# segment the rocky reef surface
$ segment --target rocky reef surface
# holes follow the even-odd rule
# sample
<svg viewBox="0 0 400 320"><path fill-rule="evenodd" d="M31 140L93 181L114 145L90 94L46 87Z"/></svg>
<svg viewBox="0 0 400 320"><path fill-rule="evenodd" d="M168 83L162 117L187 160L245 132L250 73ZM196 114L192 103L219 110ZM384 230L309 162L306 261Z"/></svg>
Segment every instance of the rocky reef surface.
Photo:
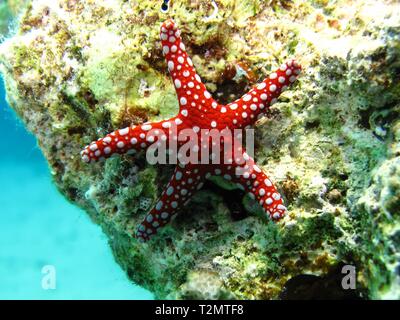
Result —
<svg viewBox="0 0 400 320"><path fill-rule="evenodd" d="M231 0L209 1L173 1L168 14L160 12L157 1L111 0L32 0L21 13L14 35L0 44L0 69L5 79L8 102L36 137L47 160L56 185L65 197L85 210L107 235L116 260L134 282L152 291L157 298L244 299L338 298L399 298L400 202L400 13L398 1L363 0L316 0L312 1L258 0ZM239 97L289 57L297 57L305 70L298 83L282 95L266 117L257 122L255 160L270 174L284 197L290 213L278 224L267 220L253 201L220 180L208 183L173 222L146 244L138 243L131 234L154 202L172 173L172 167L147 165L143 154L110 158L106 162L88 166L81 161L79 153L83 146L115 129L142 122L170 117L178 111L178 102L164 62L158 37L160 24L170 16L180 25L187 48L199 73L216 99L224 103ZM341 267L346 264L356 266L357 290L341 290Z"/></svg>

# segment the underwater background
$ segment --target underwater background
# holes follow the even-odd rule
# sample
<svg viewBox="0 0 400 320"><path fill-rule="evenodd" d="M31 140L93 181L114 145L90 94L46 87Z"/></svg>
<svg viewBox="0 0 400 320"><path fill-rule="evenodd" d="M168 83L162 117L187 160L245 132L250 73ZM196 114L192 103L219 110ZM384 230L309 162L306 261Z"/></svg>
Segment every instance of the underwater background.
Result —
<svg viewBox="0 0 400 320"><path fill-rule="evenodd" d="M3 139L4 151L0 159L0 179L1 183L0 204L0 299L148 299L152 299L152 293L132 284L114 260L106 238L99 226L92 223L84 211L69 203L57 190L51 180L50 171L34 137L26 131L22 124L6 104L3 81L0 77L0 133ZM42 289L42 268L49 265L54 266L56 273L56 289Z"/></svg>

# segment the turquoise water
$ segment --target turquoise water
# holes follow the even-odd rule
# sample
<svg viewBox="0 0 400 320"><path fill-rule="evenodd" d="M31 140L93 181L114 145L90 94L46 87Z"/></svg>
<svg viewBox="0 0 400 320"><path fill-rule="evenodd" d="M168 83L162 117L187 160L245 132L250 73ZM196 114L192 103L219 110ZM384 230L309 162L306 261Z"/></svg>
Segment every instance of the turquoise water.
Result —
<svg viewBox="0 0 400 320"><path fill-rule="evenodd" d="M4 98L4 87L0 77L0 134L2 138L2 152L0 159L0 299L152 299L151 293L131 283L123 272L115 262L105 236L99 227L93 224L82 210L69 203L60 195L52 183L46 162L36 144L34 137L26 132L23 126L6 105ZM51 274L42 274L42 269L46 266L50 266Z"/></svg>

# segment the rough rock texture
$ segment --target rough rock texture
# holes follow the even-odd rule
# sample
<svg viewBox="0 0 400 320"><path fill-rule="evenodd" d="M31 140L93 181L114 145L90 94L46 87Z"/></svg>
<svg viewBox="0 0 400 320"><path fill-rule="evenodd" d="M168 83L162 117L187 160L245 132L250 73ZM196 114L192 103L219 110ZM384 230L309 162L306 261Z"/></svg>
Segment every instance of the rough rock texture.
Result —
<svg viewBox="0 0 400 320"><path fill-rule="evenodd" d="M316 297L339 298L399 298L400 206L400 21L398 1L366 0L362 1L336 0L295 1L227 0L217 1L219 11L215 12L210 1L174 1L168 15L161 13L155 1L91 0L33 0L20 19L19 29L14 36L0 45L0 67L6 81L9 103L36 136L49 164L56 185L67 198L86 210L95 223L100 224L107 235L116 259L132 280L153 292L157 298L262 299ZM289 215L279 224L270 222L260 215L257 205L245 196L241 207L241 194L218 180L220 188L211 183L196 195L186 210L149 243L140 244L132 236L136 226L154 202L171 173L171 168L147 166L144 155L114 157L102 163L89 166L82 163L78 154L84 145L114 129L144 121L171 117L179 108L161 51L158 35L159 26L168 17L174 18L182 29L184 41L199 73L219 102L226 102L238 97L287 58L294 55L306 70L295 87L284 93L267 118L260 120L256 128L256 159L269 173L287 200ZM357 271L357 291L340 290L341 267L344 263L354 265Z"/></svg>

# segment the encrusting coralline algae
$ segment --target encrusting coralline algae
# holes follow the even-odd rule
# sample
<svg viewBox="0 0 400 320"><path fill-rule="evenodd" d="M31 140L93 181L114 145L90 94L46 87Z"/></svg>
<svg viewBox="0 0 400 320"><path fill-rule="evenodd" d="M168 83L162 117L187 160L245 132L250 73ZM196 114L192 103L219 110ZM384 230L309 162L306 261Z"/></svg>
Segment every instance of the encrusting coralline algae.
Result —
<svg viewBox="0 0 400 320"><path fill-rule="evenodd" d="M299 298L299 288L308 288L307 297L326 297L399 298L400 200L400 81L400 16L397 1L282 1L232 0L212 1L173 1L167 15L152 1L72 1L32 0L20 15L18 30L0 45L0 69L4 75L9 103L35 135L48 161L56 185L67 198L86 210L95 223L100 224L107 235L116 259L132 280L153 292L157 298L217 298L255 299ZM178 101L163 58L158 27L168 18L172 18L181 26L183 40L200 76L215 99L224 104L238 98L289 57L297 57L304 71L295 88L284 92L266 117L257 122L255 159L276 184L288 208L288 215L278 225L266 219L254 201L220 180L208 184L194 196L188 208L148 243L139 243L133 236L136 227L153 205L172 173L173 167L147 165L144 154L111 158L104 163L87 166L80 159L79 150L91 141L116 129L135 124L166 119L178 112ZM348 291L340 290L341 267L347 264L356 266L357 289ZM333 283L328 293L324 288L327 283ZM231 209L235 202L239 210Z"/></svg>

